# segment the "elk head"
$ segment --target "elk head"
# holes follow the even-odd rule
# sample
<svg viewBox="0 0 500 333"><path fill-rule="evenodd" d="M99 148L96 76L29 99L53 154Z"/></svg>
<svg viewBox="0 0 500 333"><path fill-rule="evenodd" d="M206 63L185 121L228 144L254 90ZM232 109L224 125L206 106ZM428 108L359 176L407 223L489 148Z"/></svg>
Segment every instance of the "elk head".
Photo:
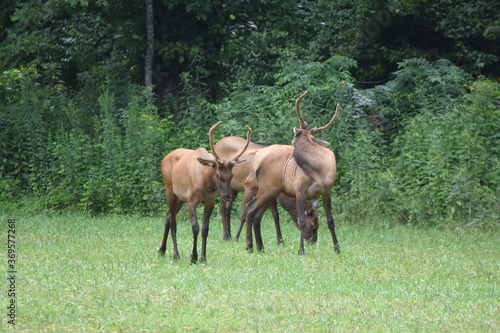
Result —
<svg viewBox="0 0 500 333"><path fill-rule="evenodd" d="M238 160L247 148L250 142L251 133L252 131L250 127L246 126L247 132L247 140L245 145L241 151L235 155L232 159L228 161L219 157L216 151L213 138L213 133L220 124L222 122L220 121L212 126L209 131L209 139L210 145L214 159L206 159L198 156L197 159L202 165L212 167L214 171L214 181L217 187L220 191L221 196L224 200L229 201L231 200L231 189L230 185L233 174L233 167L238 164L247 161L245 160Z"/></svg>
<svg viewBox="0 0 500 333"><path fill-rule="evenodd" d="M318 144L321 146L326 147L330 145L330 143L323 140L318 139L314 137L317 134L323 133L327 129L334 123L339 113L340 106L337 103L336 111L334 115L330 121L324 126L318 128L314 128L310 130L306 130L308 125L301 115L300 110L300 100L308 94L305 92L297 98L296 103L296 113L300 123L300 129L294 128L294 139L292 142L293 146L296 139L305 140Z"/></svg>
<svg viewBox="0 0 500 333"><path fill-rule="evenodd" d="M305 212L307 217L306 218L308 222L304 231L304 238L309 244L313 244L317 242L317 233L319 226L319 219L317 210L319 207L319 201L315 200L314 202L307 202Z"/></svg>

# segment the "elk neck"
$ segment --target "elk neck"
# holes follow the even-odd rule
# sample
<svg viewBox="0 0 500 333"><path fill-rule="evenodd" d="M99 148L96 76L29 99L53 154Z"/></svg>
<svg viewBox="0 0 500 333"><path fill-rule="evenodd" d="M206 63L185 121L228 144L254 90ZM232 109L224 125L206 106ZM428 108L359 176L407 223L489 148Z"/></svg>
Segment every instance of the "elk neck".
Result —
<svg viewBox="0 0 500 333"><path fill-rule="evenodd" d="M315 170L319 170L321 167L321 161L323 160L324 154L328 154L329 150L312 141L307 138L302 138L294 140L293 144L294 148L293 152L293 156L296 162L304 171Z"/></svg>
<svg viewBox="0 0 500 333"><path fill-rule="evenodd" d="M310 177L316 182L323 183L330 178L335 177L335 157L332 151L316 143L307 137L303 137L299 138L296 138L293 143L294 148L293 155L294 158L299 167Z"/></svg>

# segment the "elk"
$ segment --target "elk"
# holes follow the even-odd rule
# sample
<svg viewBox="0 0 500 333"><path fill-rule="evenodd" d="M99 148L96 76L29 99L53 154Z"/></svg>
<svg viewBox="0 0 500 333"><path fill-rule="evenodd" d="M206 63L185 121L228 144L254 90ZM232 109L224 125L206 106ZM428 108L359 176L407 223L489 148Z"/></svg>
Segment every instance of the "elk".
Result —
<svg viewBox="0 0 500 333"><path fill-rule="evenodd" d="M216 197L220 194L227 201L231 201L231 194L230 183L233 176L233 166L246 161L240 158L250 144L251 129L247 126L247 138L246 143L240 151L232 156L230 160L219 157L214 146L213 137L214 130L222 123L220 121L209 129L209 139L212 155L203 148L192 150L180 148L173 151L165 156L161 164L161 170L165 187L168 206L164 233L161 245L158 250L161 255L165 254L168 235L171 230L175 260L180 259L177 243L176 233L177 229L176 216L185 202L188 204L188 211L193 233L193 246L191 256L191 263L196 263L198 259L197 246L197 240L199 232L199 225L197 220L196 207L200 204L204 205L202 228L202 245L200 261L206 262L206 243L209 230L209 220L213 210Z"/></svg>
<svg viewBox="0 0 500 333"><path fill-rule="evenodd" d="M275 145L260 149L254 156L252 164L252 171L247 178L245 186L245 195L255 196L247 205L246 230L246 247L248 251L253 251L252 226L255 234L257 250L262 252L263 248L260 226L262 216L276 198L282 192L289 196L295 197L300 229L299 255L303 255L306 223L305 214L306 200L321 196L329 229L331 233L335 251L340 254L340 247L335 232L335 226L331 211L332 202L331 201L330 192L334 184L336 173L336 162L334 153L325 147L331 144L314 137L330 127L336 119L339 113L340 106L337 105L335 114L325 126L307 130L307 124L300 113L300 100L307 95L306 91L296 101L296 113L300 123L300 128L293 128L294 138L291 146Z"/></svg>
<svg viewBox="0 0 500 333"><path fill-rule="evenodd" d="M223 240L231 239L230 220L231 208L239 192L244 192L244 184L247 177L251 170L251 162L255 153L260 149L266 147L262 145L250 142L247 151L241 156L248 162L235 166L233 170L234 176L231 181L231 201L226 201L221 197L221 213L223 224ZM317 209L320 201L316 201L312 203L307 201L306 210L306 232L305 239L310 243L316 242L317 238L317 231L319 227ZM222 138L215 146L219 155L224 158L229 158L238 151L246 144L245 139L233 136ZM299 228L297 217L297 212L295 202L295 198L280 194L278 200L284 209L287 211L297 227ZM280 228L279 217L276 200L270 205L275 225L278 244L282 243L283 239ZM236 241L239 237L245 221L246 215L246 204L251 198L244 196L242 203L242 209L239 228L235 236Z"/></svg>

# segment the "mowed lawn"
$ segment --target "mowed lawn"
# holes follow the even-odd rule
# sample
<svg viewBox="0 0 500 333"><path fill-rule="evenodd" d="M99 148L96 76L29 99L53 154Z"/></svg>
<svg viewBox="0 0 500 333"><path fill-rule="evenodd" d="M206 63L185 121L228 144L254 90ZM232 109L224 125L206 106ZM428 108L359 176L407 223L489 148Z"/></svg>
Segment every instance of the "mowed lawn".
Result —
<svg viewBox="0 0 500 333"><path fill-rule="evenodd" d="M500 244L498 233L458 228L439 229L428 227L373 225L344 225L338 218L337 231L342 251L340 255L335 254L328 229L322 219L317 246L307 246L305 256L297 256L299 232L283 214L282 229L286 244L277 246L272 219L267 214L262 222L265 253L246 253L244 240L223 242L220 217L214 212L209 237L206 264L189 265L193 234L184 208L179 217L178 238L181 257L179 261L172 261L172 241L168 239L166 256L160 257L156 250L160 245L164 224L164 217L149 218L125 216L92 217L81 214L10 215L2 213L2 236L7 239L6 221L14 217L17 221L17 274L16 279L17 312L16 331L29 332L101 331L106 332L480 332L500 332L500 299L499 288ZM0 332L10 329L5 309L9 300L4 297ZM238 227L233 216L233 231Z"/></svg>

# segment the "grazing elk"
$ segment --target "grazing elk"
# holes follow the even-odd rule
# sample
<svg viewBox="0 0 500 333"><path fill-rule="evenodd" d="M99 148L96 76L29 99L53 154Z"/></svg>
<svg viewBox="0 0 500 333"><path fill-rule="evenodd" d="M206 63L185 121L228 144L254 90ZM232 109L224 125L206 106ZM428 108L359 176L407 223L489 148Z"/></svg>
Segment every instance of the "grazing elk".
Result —
<svg viewBox="0 0 500 333"><path fill-rule="evenodd" d="M290 196L295 196L301 234L298 254L304 254L304 243L306 222L305 217L306 200L322 196L328 226L331 233L335 251L340 253L340 249L335 232L334 222L331 212L331 201L330 192L334 184L336 173L336 162L334 153L326 148L330 143L313 137L317 134L321 133L333 124L339 113L339 105L337 105L336 111L329 123L322 127L307 130L307 125L300 113L300 101L307 93L303 93L296 101L296 111L300 124L300 129L294 128L294 138L291 146L275 145L260 149L255 155L252 163L253 171L249 174L244 192L256 197L247 204L246 235L246 247L250 252L253 248L252 231L252 225L255 233L257 250L263 250L263 246L260 228L262 216L276 198L282 192Z"/></svg>
<svg viewBox="0 0 500 333"><path fill-rule="evenodd" d="M171 231L174 250L174 259L179 259L180 257L177 245L176 230L176 216L184 203L188 202L188 210L193 232L193 247L190 261L194 263L198 261L197 240L199 232L199 226L196 213L196 207L200 204L204 205L202 229L202 248L200 262L206 262L206 243L209 230L209 220L214 207L214 202L219 192L225 200L230 201L231 197L230 183L233 176L233 169L235 165L244 161L239 159L246 149L250 141L251 130L247 125L247 140L241 151L233 155L230 160L219 157L215 149L213 141L213 132L221 122L217 122L209 131L209 141L213 154L209 154L203 147L196 150L182 149L177 149L165 156L161 165L161 169L165 187L168 206L165 228L162 242L158 251L163 255L166 249L166 244L169 232Z"/></svg>
<svg viewBox="0 0 500 333"><path fill-rule="evenodd" d="M266 147L262 145L250 142L246 151L241 157L248 162L235 166L233 170L234 176L231 181L231 201L226 201L221 197L221 213L223 224L223 240L231 239L230 222L231 207L239 192L244 192L244 184L247 177L251 170L253 157L257 150ZM306 229L305 240L311 243L317 242L317 231L319 227L317 209L320 201L316 201L312 203L307 202L306 209ZM225 158L229 158L242 149L246 143L245 139L239 137L229 136L220 140L215 146L220 157ZM296 199L280 193L278 200L282 206L289 214L296 225L300 230L297 217ZM279 220L279 216L276 201L275 199L270 208L274 219L278 244L283 242ZM236 241L239 237L246 218L246 204L251 198L244 196L242 204L242 209L240 223L238 230L235 236Z"/></svg>

